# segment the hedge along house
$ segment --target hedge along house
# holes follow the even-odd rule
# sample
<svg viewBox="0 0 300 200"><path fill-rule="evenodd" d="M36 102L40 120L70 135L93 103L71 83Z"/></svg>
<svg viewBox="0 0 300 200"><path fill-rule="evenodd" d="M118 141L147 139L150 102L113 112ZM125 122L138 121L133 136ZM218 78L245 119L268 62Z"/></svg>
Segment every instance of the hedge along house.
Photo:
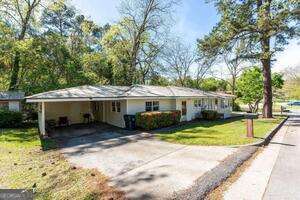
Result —
<svg viewBox="0 0 300 200"><path fill-rule="evenodd" d="M231 100L235 96L210 92L206 92L199 90L181 87L167 86L166 87L160 86L134 85L132 86L82 86L46 92L27 97L27 102L38 103L39 127L41 134L46 134L45 125L48 120L57 121L60 117L68 118L69 124L76 124L84 122L84 115L88 114L91 115L94 121L106 123L123 128L125 127L124 116L126 114L134 115L138 112L153 111L176 110L181 110L181 121L189 121L195 118L200 114L201 110L215 110L220 113L224 113L225 117L230 115L232 109Z"/></svg>
<svg viewBox="0 0 300 200"><path fill-rule="evenodd" d="M12 111L16 111L18 112L22 110L21 102L24 98L25 94L24 92L12 91L0 91L0 109L6 109Z"/></svg>

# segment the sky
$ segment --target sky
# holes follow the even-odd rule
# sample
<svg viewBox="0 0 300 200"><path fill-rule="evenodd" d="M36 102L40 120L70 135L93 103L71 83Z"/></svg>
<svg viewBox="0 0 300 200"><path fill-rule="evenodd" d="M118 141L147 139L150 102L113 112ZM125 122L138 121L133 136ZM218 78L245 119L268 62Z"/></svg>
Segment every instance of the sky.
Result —
<svg viewBox="0 0 300 200"><path fill-rule="evenodd" d="M213 26L217 23L219 18L213 4L205 3L205 0L182 0L181 4L179 5L174 14L174 25L171 31L176 35L178 35L187 43L191 45L195 46L197 38L200 38L209 33ZM118 10L120 0L71 0L74 6L85 15L88 16L99 24L103 25L104 24L109 23L111 24L117 22L120 17ZM287 67L300 67L300 41L292 40L289 45L287 45L284 51L278 53L275 57L276 61L274 62L272 67L275 72L283 71Z"/></svg>

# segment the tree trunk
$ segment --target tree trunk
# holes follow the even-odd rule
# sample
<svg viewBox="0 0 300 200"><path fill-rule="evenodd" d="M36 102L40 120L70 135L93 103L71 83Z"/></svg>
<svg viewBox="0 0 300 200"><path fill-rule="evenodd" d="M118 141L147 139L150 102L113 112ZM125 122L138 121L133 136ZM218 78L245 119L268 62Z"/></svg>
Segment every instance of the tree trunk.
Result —
<svg viewBox="0 0 300 200"><path fill-rule="evenodd" d="M232 95L235 95L236 85L236 77L234 76L232 76ZM235 98L233 98L232 101L232 106L235 112L236 108L235 103Z"/></svg>
<svg viewBox="0 0 300 200"><path fill-rule="evenodd" d="M12 72L10 79L10 81L9 90L12 91L17 89L18 80L18 76L20 68L19 64L20 62L20 53L17 51L15 54L14 61L13 65Z"/></svg>
<svg viewBox="0 0 300 200"><path fill-rule="evenodd" d="M262 60L263 70L263 74L264 88L263 99L264 97L263 109L262 113L264 118L272 118L272 87L271 72L270 63L270 59L264 59Z"/></svg>
<svg viewBox="0 0 300 200"><path fill-rule="evenodd" d="M26 32L28 28L29 21L34 9L40 2L40 0L33 0L32 2L30 1L27 2L27 9L24 19L20 13L19 6L18 8L21 20L20 25L21 23L21 29L20 34L18 37L18 41L20 41L24 40ZM20 66L20 52L18 51L16 51L12 68L12 73L10 79L9 91L18 89L19 76Z"/></svg>
<svg viewBox="0 0 300 200"><path fill-rule="evenodd" d="M264 85L263 98L264 100L262 113L264 118L272 118L272 90L271 69L271 62L270 41L270 32L271 28L269 27L270 23L269 21L270 19L270 9L271 1L273 0L264 0L265 6L263 12L259 17L264 23L264 24L261 31L261 37L260 41L261 45L261 61L263 68L263 81ZM259 0L258 3L258 8L261 8L263 1Z"/></svg>

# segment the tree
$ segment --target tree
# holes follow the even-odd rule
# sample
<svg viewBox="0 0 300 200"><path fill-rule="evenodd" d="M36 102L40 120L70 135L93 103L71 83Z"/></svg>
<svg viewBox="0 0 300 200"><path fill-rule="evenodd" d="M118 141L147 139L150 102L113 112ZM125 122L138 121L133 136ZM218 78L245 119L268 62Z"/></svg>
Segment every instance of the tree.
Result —
<svg viewBox="0 0 300 200"><path fill-rule="evenodd" d="M191 46L183 44L178 37L176 39L170 42L169 43L164 50L163 54L163 58L165 69L166 72L172 77L179 81L180 86L187 86L187 79L189 75L190 77L190 69L191 67L195 62L196 55L194 50L193 50Z"/></svg>
<svg viewBox="0 0 300 200"><path fill-rule="evenodd" d="M131 45L130 41L129 41L122 36L122 31L121 27L117 24L116 25L112 25L105 35L104 36L101 41L101 45L102 45L108 60L112 65L112 84L117 85L128 85L132 84L132 80L129 77L131 72L130 71L130 54L129 49L131 49Z"/></svg>
<svg viewBox="0 0 300 200"><path fill-rule="evenodd" d="M65 0L57 0L59 1L55 1L48 6L44 11L41 19L42 23L47 30L48 31L54 32L58 32L61 36L67 36L74 23L75 13L76 13L75 8L71 6L67 6Z"/></svg>
<svg viewBox="0 0 300 200"><path fill-rule="evenodd" d="M227 83L227 82L223 80L219 80L211 77L209 78L207 78L203 79L203 80L200 85L200 88L205 91L226 91Z"/></svg>
<svg viewBox="0 0 300 200"><path fill-rule="evenodd" d="M273 73L272 76L272 81L273 93L274 99L283 99L284 101L285 95L281 90L283 88L284 82L285 82L283 78L283 74L279 73Z"/></svg>
<svg viewBox="0 0 300 200"><path fill-rule="evenodd" d="M244 57L248 59L251 58L261 62L263 69L263 75L264 91L263 95L264 99L263 110L263 116L267 118L272 117L272 92L271 69L271 63L272 57L276 51L280 51L287 44L287 40L296 35L298 25L295 22L299 16L299 12L297 12L299 5L299 1L269 0L247 0L243 1L225 0L211 0L213 1L221 17L220 21L213 29L210 34L198 41L199 50L205 52L209 55L218 55L223 53L222 50L241 40L246 41L249 45L249 49L250 49Z"/></svg>
<svg viewBox="0 0 300 200"><path fill-rule="evenodd" d="M9 80L8 82L9 77L9 73L5 73L10 70L10 67L12 63L12 49L14 46L14 33L10 26L6 23L2 22L0 17L0 75L1 73L0 80L0 92L1 90L5 90L7 89L9 85Z"/></svg>
<svg viewBox="0 0 300 200"><path fill-rule="evenodd" d="M211 73L211 70L213 65L215 61L216 60L203 57L205 58L198 57L196 60L196 64L198 65L196 69L196 78L195 80L196 88L200 88L200 86L204 78L207 74Z"/></svg>
<svg viewBox="0 0 300 200"><path fill-rule="evenodd" d="M223 54L222 56L224 61L226 65L226 67L229 73L231 78L228 82L229 86L230 84L231 92L234 96L236 92L236 81L240 74L246 69L244 61L243 56L246 50L246 44L242 41L240 42L239 42L232 47L226 49Z"/></svg>
<svg viewBox="0 0 300 200"><path fill-rule="evenodd" d="M237 90L238 94L243 102L243 103L248 104L250 112L255 113L258 111L258 106L263 97L263 81L262 70L257 67L252 68L254 69L249 69L243 72L243 73L237 82Z"/></svg>
<svg viewBox="0 0 300 200"><path fill-rule="evenodd" d="M244 103L248 104L249 108L250 111L254 113L258 111L258 106L261 101L263 98L263 76L262 71L259 67L255 67L246 70L242 73L241 77L238 79L237 84L237 91L238 95ZM275 91L282 88L284 84L283 76L281 74L277 73L273 73L271 77L272 77L272 86L274 90Z"/></svg>
<svg viewBox="0 0 300 200"><path fill-rule="evenodd" d="M145 63L145 65L149 66L149 61L154 60L153 55L157 56L160 49L161 49L163 40L164 33L166 32L166 27L168 27L168 18L171 16L172 10L177 1L171 0L123 0L120 7L120 12L123 18L119 24L121 32L119 33L124 40L129 43L127 46L129 67L127 79L126 84L129 85L137 81L136 73L137 71L137 66L143 67ZM150 56L152 59L142 58L144 56Z"/></svg>
<svg viewBox="0 0 300 200"><path fill-rule="evenodd" d="M279 73L273 73L272 76L272 86L276 89L282 89L282 88L284 84L283 74Z"/></svg>
<svg viewBox="0 0 300 200"><path fill-rule="evenodd" d="M286 80L284 85L283 87L283 91L287 98L290 99L300 99L300 65L297 66L293 68L291 67L285 69L284 74L285 80Z"/></svg>
<svg viewBox="0 0 300 200"><path fill-rule="evenodd" d="M0 12L3 17L4 21L10 23L14 31L15 29L16 40L20 41L20 42L24 40L26 35L31 28L35 19L34 13L37 13L39 7L42 0L13 0L15 1L7 0L2 0L0 3L0 8L1 6ZM14 55L14 59L12 66L12 73L11 71L9 90L16 90L18 86L18 82L20 67L20 52L16 51Z"/></svg>

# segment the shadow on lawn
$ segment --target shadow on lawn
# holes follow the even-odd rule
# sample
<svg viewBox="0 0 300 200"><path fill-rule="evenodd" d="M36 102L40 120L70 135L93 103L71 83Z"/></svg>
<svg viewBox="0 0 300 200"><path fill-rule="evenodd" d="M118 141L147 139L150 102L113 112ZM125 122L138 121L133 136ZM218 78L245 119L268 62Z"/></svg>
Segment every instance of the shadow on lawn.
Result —
<svg viewBox="0 0 300 200"><path fill-rule="evenodd" d="M55 139L49 138L44 138L40 137L41 145L43 151L52 150L57 149L58 147L57 141L53 140Z"/></svg>
<svg viewBox="0 0 300 200"><path fill-rule="evenodd" d="M179 134L181 135L176 135L174 139L178 140L193 139L201 139L199 138L206 139L215 139L218 137L211 136L195 135L187 135Z"/></svg>

